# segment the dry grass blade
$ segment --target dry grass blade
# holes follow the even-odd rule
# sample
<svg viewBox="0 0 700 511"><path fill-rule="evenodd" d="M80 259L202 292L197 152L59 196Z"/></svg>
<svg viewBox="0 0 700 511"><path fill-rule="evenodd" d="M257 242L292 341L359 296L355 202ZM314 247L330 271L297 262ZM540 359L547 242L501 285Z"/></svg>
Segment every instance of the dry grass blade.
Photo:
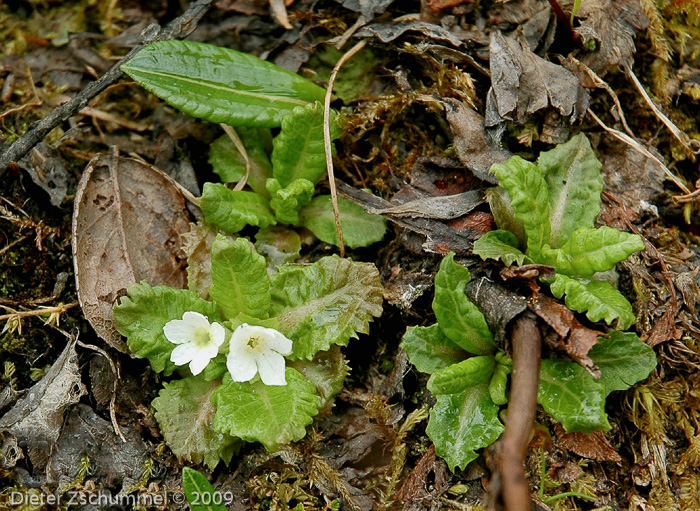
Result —
<svg viewBox="0 0 700 511"><path fill-rule="evenodd" d="M340 255L343 258L345 254L345 248L340 219L336 186L332 160L332 150L330 132L330 105L333 87L337 74L344 64L354 55L363 49L366 45L366 41L361 41L354 46L342 56L333 69L328 84L324 101L324 120L323 124L324 142L328 178L338 237L338 243Z"/></svg>
<svg viewBox="0 0 700 511"><path fill-rule="evenodd" d="M648 94L639 80L629 66L625 66L625 70L628 77L634 84L637 89L659 120L663 123L680 143L692 154L700 154L700 141L696 140L692 140L683 132L661 111Z"/></svg>
<svg viewBox="0 0 700 511"><path fill-rule="evenodd" d="M249 178L251 171L251 166L248 154L242 141L235 130L235 129L228 125L222 123L220 125L241 155L244 161L246 170L245 174L242 179L238 182L234 188L235 191L239 191L243 189Z"/></svg>

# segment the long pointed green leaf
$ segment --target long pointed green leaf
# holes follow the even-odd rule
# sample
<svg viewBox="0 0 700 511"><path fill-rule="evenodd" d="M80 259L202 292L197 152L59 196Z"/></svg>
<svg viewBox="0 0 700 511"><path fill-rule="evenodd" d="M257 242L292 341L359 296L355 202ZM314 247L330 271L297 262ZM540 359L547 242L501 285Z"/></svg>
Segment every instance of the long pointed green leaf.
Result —
<svg viewBox="0 0 700 511"><path fill-rule="evenodd" d="M281 132L273 141L273 150L271 158L273 166L273 175L280 183L283 188L298 179L302 178L311 181L314 185L326 174L326 162L323 131L323 106L320 102L303 107L295 108L292 113L283 119ZM341 132L335 121L335 112L332 111L330 119L330 135L332 140L340 136Z"/></svg>
<svg viewBox="0 0 700 511"><path fill-rule="evenodd" d="M440 328L449 339L470 353L478 355L486 355L494 353L496 349L494 340L483 315L476 306L467 297L464 291L470 277L468 269L454 262L454 253L450 253L443 258L438 272L435 278L435 296L432 305Z"/></svg>
<svg viewBox="0 0 700 511"><path fill-rule="evenodd" d="M250 55L208 44L188 41L163 41L148 45L120 68L149 91L186 113L212 122L251 127L277 127L294 108L316 101L323 101L325 91L302 77Z"/></svg>
<svg viewBox="0 0 700 511"><path fill-rule="evenodd" d="M260 319L268 318L271 304L270 281L267 272L265 259L255 252L252 244L246 238L239 238L232 242L219 235L212 246L211 259L212 286L209 291L211 297L221 308L227 318L232 319L241 313Z"/></svg>
<svg viewBox="0 0 700 511"><path fill-rule="evenodd" d="M503 164L494 164L491 169L499 180L499 184L508 191L516 218L522 222L527 236L527 254L537 261L542 247L550 242L550 211L547 185L538 167L534 164L525 160L518 156L513 156Z"/></svg>
<svg viewBox="0 0 700 511"><path fill-rule="evenodd" d="M573 278L560 274L556 274L555 279L551 286L552 293L555 297L560 298L565 295L565 303L569 308L578 312L585 312L589 320L596 322L604 319L610 325L617 321L616 329L625 330L635 323L636 318L630 302L616 289L609 282L594 280L585 280Z"/></svg>
<svg viewBox="0 0 700 511"><path fill-rule="evenodd" d="M541 154L537 162L547 184L549 192L551 234L549 244L554 248L561 247L578 227L592 227L601 207L601 192L603 188L602 165L596 157L586 136L582 133L573 137L569 141Z"/></svg>

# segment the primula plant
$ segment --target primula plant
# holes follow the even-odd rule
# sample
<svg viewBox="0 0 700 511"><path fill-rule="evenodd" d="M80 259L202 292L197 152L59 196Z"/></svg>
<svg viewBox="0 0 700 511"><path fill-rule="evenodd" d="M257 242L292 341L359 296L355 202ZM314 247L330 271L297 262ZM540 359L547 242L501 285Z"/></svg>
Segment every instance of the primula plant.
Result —
<svg viewBox="0 0 700 511"><path fill-rule="evenodd" d="M227 134L212 143L209 161L223 183L204 183L200 205L206 221L230 233L236 233L248 225L264 229L277 224L306 227L324 242L338 244L332 204L328 195L314 196L315 186L325 175L326 167L323 134L323 89L299 76L253 56L207 44L184 41L167 41L150 44L121 68L141 85L185 113L214 122L235 126L245 157ZM368 214L360 207L340 197L339 206L345 244L351 248L366 246L382 239L386 229L385 221L381 216ZM331 110L330 123L331 139L337 138L340 133L337 114ZM230 189L226 184L245 184L250 189ZM274 139L269 128L281 128ZM275 231L263 230L263 236Z"/></svg>
<svg viewBox="0 0 700 511"><path fill-rule="evenodd" d="M541 263L556 268L556 275L551 284L551 291L558 298L565 296L566 306L578 312L586 312L588 319L595 322L603 320L621 330L629 328L636 320L630 303L610 282L596 279L596 274L614 269L616 263L626 260L631 254L645 248L640 236L623 232L606 226L595 228L594 222L600 210L603 179L600 171L602 166L595 156L585 135L580 133L569 141L541 154L536 165L515 155L504 164L496 164L490 169L498 178L500 186L489 190L488 199L499 229L487 233L474 243L474 253L485 259L500 259L506 264Z"/></svg>
<svg viewBox="0 0 700 511"><path fill-rule="evenodd" d="M552 293L559 298L566 294L566 305L579 312L586 312L591 321L604 320L620 329L627 329L635 320L631 305L611 283L595 278L597 272L607 271L644 246L640 237L606 227L594 228L593 223L600 209L602 184L601 167L583 134L550 151L542 153L536 165L517 157L491 167L502 187L489 192L490 204L501 230L489 232L475 243L474 252L484 258L502 259L506 264L541 263L554 266L557 273L551 284ZM435 279L435 294L433 305L437 323L428 327L409 327L401 344L418 370L430 374L427 387L438 399L431 411L427 433L434 443L437 454L445 458L451 469L464 467L477 456L476 450L494 443L505 429L499 418L499 408L508 401L508 380L513 361L498 347L482 313L466 296L465 287L471 278L469 270L455 261L452 253L443 259ZM538 394L538 403L569 432L589 432L610 429L605 410L605 398L610 392L626 389L649 375L656 365L655 353L636 334L611 331L607 337L601 336L587 354L600 370L600 378L596 378L580 365L568 359L552 358L542 360Z"/></svg>
<svg viewBox="0 0 700 511"><path fill-rule="evenodd" d="M199 203L206 221L192 224L184 249L188 259L188 290L136 283L113 309L117 326L135 357L148 359L153 370L169 378L153 403L160 428L171 450L180 458L214 467L222 460L227 464L242 441L262 443L269 451L302 437L315 416L330 409L348 370L339 348L359 333L367 333L370 321L381 314L382 290L375 265L327 256L310 265L292 265L302 247L298 233L279 224L308 227L322 241L337 243L335 222L329 196L314 196L316 183L325 175L326 163L323 136L323 89L305 79L252 56L206 44L170 40L148 46L121 68L146 88L188 114L239 128L212 143L210 161L223 183L205 183ZM386 221L347 201L339 202L346 244L351 247L365 246L383 238ZM256 247L237 233L247 226L255 227ZM339 136L338 115L331 113L331 135ZM274 140L270 128L281 128Z"/></svg>
<svg viewBox="0 0 700 511"><path fill-rule="evenodd" d="M347 374L346 364L337 346L347 345L350 338L368 332L369 321L381 314L382 291L378 272L372 264L355 262L334 256L325 257L311 265L285 265L269 277L266 262L249 241L241 237L232 242L219 235L212 245L210 300L206 300L193 291L162 286L152 287L144 282L132 285L113 311L119 331L127 337L127 344L136 357L148 359L153 370L167 376L179 376L166 383L153 403L161 430L172 451L181 458L215 467L220 459L228 463L241 441L260 441L269 451L304 437L306 428L320 410L329 409Z"/></svg>

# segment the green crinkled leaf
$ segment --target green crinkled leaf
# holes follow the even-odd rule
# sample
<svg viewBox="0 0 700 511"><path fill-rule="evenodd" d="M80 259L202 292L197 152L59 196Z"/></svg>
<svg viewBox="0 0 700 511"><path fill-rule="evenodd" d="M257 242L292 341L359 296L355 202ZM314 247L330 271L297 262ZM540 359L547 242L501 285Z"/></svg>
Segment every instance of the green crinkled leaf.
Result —
<svg viewBox="0 0 700 511"><path fill-rule="evenodd" d="M210 400L215 391L219 388L219 381L207 381L200 375L165 383L158 396L152 403L155 410L155 415L167 444L176 456L196 464L205 463L212 471L221 459L228 464L236 451L240 448L241 441L226 433L215 430L212 424L216 410Z"/></svg>
<svg viewBox="0 0 700 511"><path fill-rule="evenodd" d="M490 381L495 365L495 360L493 356L488 355L486 356L478 356L472 357L435 372L431 376L427 384L427 388L434 394L454 394L462 392L471 387Z"/></svg>
<svg viewBox="0 0 700 511"><path fill-rule="evenodd" d="M283 189L278 180L274 178L269 178L267 184L267 188L271 195L270 206L274 210L277 221L281 223L294 225L299 223L299 209L310 202L313 196L315 189L314 184L310 181L304 178L296 179Z"/></svg>
<svg viewBox="0 0 700 511"><path fill-rule="evenodd" d="M163 41L148 45L141 50L129 61L120 68L149 91L186 113L212 122L229 124L233 126L276 127L297 107L324 99L325 91L308 80L254 56L209 44L187 41Z"/></svg>
<svg viewBox="0 0 700 511"><path fill-rule="evenodd" d="M522 265L528 257L517 248L518 241L514 234L505 230L494 230L486 233L474 242L473 253L480 256L483 260L490 259L502 260L508 266L512 265L515 261L518 265Z"/></svg>
<svg viewBox="0 0 700 511"><path fill-rule="evenodd" d="M604 281L571 278L557 273L550 289L555 297L560 298L565 295L566 306L575 311L585 313L589 320L596 322L604 319L610 326L617 320L616 329L625 330L635 323L636 318L630 303L623 295L608 282Z"/></svg>
<svg viewBox="0 0 700 511"><path fill-rule="evenodd" d="M444 458L453 472L456 466L463 470L468 463L478 457L475 450L485 447L496 441L505 429L498 418L499 407L491 401L487 382L456 394L438 395L436 403L430 413L430 417L426 432L435 445L435 453Z"/></svg>
<svg viewBox="0 0 700 511"><path fill-rule="evenodd" d="M259 230L255 237L255 242L256 250L267 259L269 269L276 271L277 266L294 261L299 258L301 247L301 240L299 234L295 231L282 226L270 226Z"/></svg>
<svg viewBox="0 0 700 511"><path fill-rule="evenodd" d="M597 272L603 272L611 269L619 262L626 260L631 254L644 249L644 243L641 237L635 234L631 234L605 226L597 228L582 227L573 232L569 240L558 250L553 250L557 257L552 262L559 273L570 275L591 276Z"/></svg>
<svg viewBox="0 0 700 511"><path fill-rule="evenodd" d="M271 156L273 167L273 177L277 179L283 188L298 179L305 179L315 184L326 174L326 162L323 132L323 105L318 102L314 104L295 108L291 114L283 119L281 132L273 141L273 151ZM332 140L340 136L341 132L337 125L335 112L331 111L330 124L330 135Z"/></svg>
<svg viewBox="0 0 700 511"><path fill-rule="evenodd" d="M268 451L274 451L284 444L302 439L306 433L306 426L311 424L322 403L321 399L316 393L316 386L295 369L286 368L286 386L266 386L258 378L252 382L237 383L232 381L229 375L225 376L222 384L214 391L212 402L217 409L214 418L214 428L249 442L257 441L263 444Z"/></svg>
<svg viewBox="0 0 700 511"><path fill-rule="evenodd" d="M537 261L541 250L544 245L549 243L551 231L549 221L550 213L548 189L541 172L536 165L517 156L513 156L503 164L494 164L491 168L491 172L494 172L499 181L500 186L507 190L511 200L511 204L516 218L522 222L527 238L527 254Z"/></svg>
<svg viewBox="0 0 700 511"><path fill-rule="evenodd" d="M537 164L547 184L549 192L550 218L551 234L548 243L554 248L561 247L569 238L575 230L581 227L592 227L601 207L601 192L603 188L602 165L596 157L586 136L582 133L573 137L568 141L540 154Z"/></svg>
<svg viewBox="0 0 700 511"><path fill-rule="evenodd" d="M370 320L382 314L382 289L378 271L373 264L357 262L335 256L321 258L311 266L292 265L280 267L278 273L271 277L272 314L279 318L281 332L294 341L293 351L288 359L311 359L317 352L328 350L332 344L346 345L351 337L357 337L357 333L368 333Z"/></svg>
<svg viewBox="0 0 700 511"><path fill-rule="evenodd" d="M232 242L219 235L212 246L211 258L212 266L212 285L209 291L211 298L215 300L227 318L234 318L241 313L265 320L269 315L271 303L270 292L270 286L265 259L255 252L253 245L246 238L239 238Z"/></svg>
<svg viewBox="0 0 700 511"><path fill-rule="evenodd" d="M332 346L330 350L318 352L312 360L302 360L290 361L287 365L297 370L316 386L317 394L321 397L322 401L320 409L320 414L330 412L334 404L334 397L342 390L345 379L348 374L350 369L346 361L340 348L337 346Z"/></svg>
<svg viewBox="0 0 700 511"><path fill-rule="evenodd" d="M382 216L368 213L362 208L351 202L339 197L338 202L345 246L352 248L368 246L383 239L386 229L386 221ZM334 214L330 196L322 195L316 197L307 205L302 208L299 213L299 225L307 228L313 232L318 238L327 243L338 245L338 239Z"/></svg>
<svg viewBox="0 0 700 511"><path fill-rule="evenodd" d="M182 472L182 486L192 511L227 511L226 506L213 504L217 501L214 488L204 475L194 469L187 467L183 467ZM203 502L209 502L205 505Z"/></svg>
<svg viewBox="0 0 700 511"><path fill-rule="evenodd" d="M468 269L454 261L454 253L452 252L443 258L438 272L435 278L435 295L432 306L442 332L456 344L470 353L478 355L487 355L495 352L496 346L490 331L483 315L476 306L469 300L464 292L465 288L471 277Z"/></svg>
<svg viewBox="0 0 700 511"><path fill-rule="evenodd" d="M584 368L573 362L566 360L543 360L541 365L538 401L549 414L563 426L566 432L577 432L590 433L596 430L607 430L611 428L605 412L605 389L601 383L593 378Z"/></svg>
<svg viewBox="0 0 700 511"><path fill-rule="evenodd" d="M443 333L438 324L434 324L428 327L409 327L404 335L400 346L407 352L410 361L419 371L430 374L466 359L469 355L468 353L452 341Z"/></svg>
<svg viewBox="0 0 700 511"><path fill-rule="evenodd" d="M653 349L643 342L635 333L612 331L609 338L599 337L597 342L587 354L599 367L601 371L601 377L599 381L604 387L607 394L614 391L626 390L636 383L647 378L657 365L657 360Z"/></svg>
<svg viewBox="0 0 700 511"><path fill-rule="evenodd" d="M238 127L236 131L246 150L251 169L247 184L257 193L268 199L270 197L266 188L266 180L272 176L272 165L265 149L265 140L261 133L262 129ZM215 173L219 175L223 183L236 183L242 179L246 172L245 160L228 135L223 135L214 141L210 146L209 161Z"/></svg>
<svg viewBox="0 0 700 511"><path fill-rule="evenodd" d="M234 233L239 231L247 225L265 227L276 223L274 213L265 198L253 192L231 190L220 184L207 182L203 188L203 194L200 200L200 206L207 221L214 224L228 232Z"/></svg>
<svg viewBox="0 0 700 511"><path fill-rule="evenodd" d="M208 317L210 322L221 322L220 313L216 305L201 298L195 292L183 289L176 289L165 286L152 287L144 281L129 286L127 293L113 309L118 331L127 338L127 345L135 357L148 359L154 371L170 375L176 366L170 360L170 354L176 345L168 341L163 332L164 325L172 320L180 320L185 312L190 311L198 312Z"/></svg>

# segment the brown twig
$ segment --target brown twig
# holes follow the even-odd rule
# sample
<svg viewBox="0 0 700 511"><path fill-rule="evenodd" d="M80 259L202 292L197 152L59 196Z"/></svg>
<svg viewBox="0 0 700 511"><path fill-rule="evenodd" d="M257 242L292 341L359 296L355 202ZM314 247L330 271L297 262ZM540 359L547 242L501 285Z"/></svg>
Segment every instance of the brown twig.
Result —
<svg viewBox="0 0 700 511"><path fill-rule="evenodd" d="M489 497L493 506L500 494L506 511L531 511L531 500L528 481L525 475L524 464L531 431L534 423L536 413L542 338L534 316L528 312L516 319L512 334L513 370L511 381L511 390L505 431L495 447L495 459L497 472L489 486Z"/></svg>
<svg viewBox="0 0 700 511"><path fill-rule="evenodd" d="M328 84L324 101L323 134L328 178L338 237L338 244L340 255L343 258L345 254L345 248L340 217L334 173L333 169L331 140L330 135L330 105L333 87L337 74L344 64L354 55L363 49L367 45L366 41L361 41L354 46L347 52L343 55L333 68Z"/></svg>
<svg viewBox="0 0 700 511"><path fill-rule="evenodd" d="M156 23L146 28L142 34L143 44L137 45L124 57L97 80L88 84L85 88L70 101L57 107L47 116L39 121L28 131L13 143L0 157L0 178L11 162L16 162L20 159L58 125L87 107L89 101L122 77L121 65L133 58L144 45L153 42L187 37L192 33L201 19L212 4L214 0L197 0L182 15L171 22L162 30Z"/></svg>

